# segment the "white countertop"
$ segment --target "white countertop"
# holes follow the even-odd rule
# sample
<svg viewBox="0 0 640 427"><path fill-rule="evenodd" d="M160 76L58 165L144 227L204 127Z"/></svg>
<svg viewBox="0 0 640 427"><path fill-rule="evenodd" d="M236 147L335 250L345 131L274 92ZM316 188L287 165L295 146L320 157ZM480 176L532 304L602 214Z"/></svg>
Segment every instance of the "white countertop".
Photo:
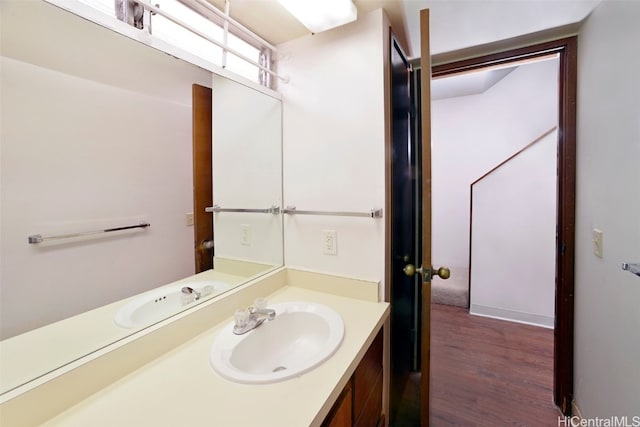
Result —
<svg viewBox="0 0 640 427"><path fill-rule="evenodd" d="M315 426L320 424L389 314L389 304L372 302L291 286L284 286L267 297L270 303L293 301L312 301L332 307L342 316L345 324L345 338L335 354L316 368L298 377L277 383L260 385L243 385L223 379L209 366L209 352L215 337L232 319L228 318L210 329L168 352L46 422L45 426L78 426L159 427L163 426L276 427Z"/></svg>

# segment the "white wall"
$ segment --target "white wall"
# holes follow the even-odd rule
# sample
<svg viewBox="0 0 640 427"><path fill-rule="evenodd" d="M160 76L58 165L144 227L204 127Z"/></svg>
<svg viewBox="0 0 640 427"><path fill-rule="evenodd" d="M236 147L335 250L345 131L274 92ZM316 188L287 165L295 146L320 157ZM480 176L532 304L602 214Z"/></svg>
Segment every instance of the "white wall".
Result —
<svg viewBox="0 0 640 427"><path fill-rule="evenodd" d="M192 211L191 106L191 83L210 84L211 73L172 58L42 2L2 2L1 189L1 291L2 338L8 337L169 282L193 273L193 229L186 226L185 214ZM37 233L49 235L127 225L141 219L152 223L149 230L70 243L28 245L26 236Z"/></svg>
<svg viewBox="0 0 640 427"><path fill-rule="evenodd" d="M471 313L554 328L555 278L555 264L557 177L557 132L556 130L506 163L473 186L472 236L471 247L471 282L470 309Z"/></svg>
<svg viewBox="0 0 640 427"><path fill-rule="evenodd" d="M284 205L293 205L302 210L347 211L368 211L373 208L383 208L385 200L385 97L384 50L388 43L386 17L381 9L359 17L357 22L322 33L302 38L279 46L281 59L278 64L279 74L292 76L290 82L279 86L283 99ZM355 218L326 216L293 216L285 215L285 262L290 267L306 269L383 282L384 277L384 219ZM323 255L323 230L335 230L337 234L337 255Z"/></svg>
<svg viewBox="0 0 640 427"><path fill-rule="evenodd" d="M523 147L557 124L558 89L557 84L558 63L556 59L521 66L482 94L432 101L432 158L433 236L432 245L434 265L445 265L463 272L469 265L469 244L470 184Z"/></svg>
<svg viewBox="0 0 640 427"><path fill-rule="evenodd" d="M213 202L223 208L262 209L282 205L282 106L281 101L226 78L213 75L213 131L212 135L213 155ZM283 249L282 216L277 214L251 213L223 213L214 213L214 236L216 257L220 257L276 265L283 264Z"/></svg>
<svg viewBox="0 0 640 427"><path fill-rule="evenodd" d="M640 2L603 1L580 29L578 44L577 198L576 239L574 397L585 418L617 416L640 416L640 371L638 360L640 353L640 309L640 278L620 269L621 261L640 262L640 164L640 53L636 45L640 37ZM603 259L592 254L592 228L604 231Z"/></svg>

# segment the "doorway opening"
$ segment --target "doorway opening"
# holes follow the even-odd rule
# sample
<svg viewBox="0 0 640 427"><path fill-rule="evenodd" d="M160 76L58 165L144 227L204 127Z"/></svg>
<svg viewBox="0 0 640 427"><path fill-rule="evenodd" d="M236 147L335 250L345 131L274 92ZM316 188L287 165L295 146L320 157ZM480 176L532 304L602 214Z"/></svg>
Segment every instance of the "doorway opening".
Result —
<svg viewBox="0 0 640 427"><path fill-rule="evenodd" d="M559 413L552 403L554 302L556 249L558 80L559 58L556 54L453 74L432 80L432 257L434 264L447 266L452 272L448 281L432 279L431 364L431 419L455 419L463 424L475 422L483 407L506 407L500 411L487 411L482 416L486 423L531 422L554 423ZM518 404L526 397L531 408ZM492 321L477 316L499 319Z"/></svg>
<svg viewBox="0 0 640 427"><path fill-rule="evenodd" d="M529 60L534 60L554 54L559 56L558 75L558 139L557 143L558 175L556 216L557 220L556 240L554 306L555 321L554 334L553 399L564 415L570 415L573 389L573 326L574 298L575 214L576 114L577 37L572 37L465 60L438 65L432 67L432 79L448 75Z"/></svg>
<svg viewBox="0 0 640 427"><path fill-rule="evenodd" d="M436 277L432 282L432 302L469 308L472 313L553 328L555 275L556 189L557 185L558 53L549 56L447 75L432 80L432 259L435 264L448 266L452 275L446 282Z"/></svg>
<svg viewBox="0 0 640 427"><path fill-rule="evenodd" d="M515 61L530 60L557 53L559 62L558 87L557 190L557 226L555 244L555 300L554 307L555 323L553 331L553 400L564 415L570 415L573 383L573 316L575 208L576 93L577 49L576 37L571 37L461 61L438 65L431 68L430 63L432 59L428 53L424 55L428 59L421 65L431 69L433 77L507 64ZM430 310L425 310L418 324L423 329L414 335L421 338L421 366L417 374L419 378L413 391L414 399L420 403L416 410L420 412L419 418L422 425L428 425L429 387L430 319ZM428 145L422 144L422 151L427 150L427 161L423 165L424 174L416 170L417 175L427 180L430 189L431 165L430 138L425 139L425 135L430 135L430 88L419 91L426 95L416 101L421 110L414 113L421 118L425 132L419 139L428 141ZM423 230L423 250L428 252L422 259L431 264L431 231ZM391 363L398 355L392 337L391 348ZM431 282L423 282L423 290L428 289L426 295L431 295ZM430 226L431 208L428 212L422 211L422 215ZM391 276L389 282L392 294L397 284ZM390 276L394 274L395 267L390 263ZM391 258L400 256L392 250L389 254ZM391 413L395 410L392 398ZM429 193L427 199L429 207L431 198ZM428 20L428 10L425 14Z"/></svg>

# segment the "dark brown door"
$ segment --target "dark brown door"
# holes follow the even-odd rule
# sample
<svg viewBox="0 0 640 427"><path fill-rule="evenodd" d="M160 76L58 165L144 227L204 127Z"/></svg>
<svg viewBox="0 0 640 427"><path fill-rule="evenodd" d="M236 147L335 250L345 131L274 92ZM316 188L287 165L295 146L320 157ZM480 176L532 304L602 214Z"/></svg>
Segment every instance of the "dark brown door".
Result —
<svg viewBox="0 0 640 427"><path fill-rule="evenodd" d="M420 202L420 169L419 142L415 136L414 93L412 89L412 69L397 40L392 36L390 49L392 133L391 150L391 253L391 275L392 285L390 289L391 317L391 402L390 421L391 425L413 424L418 422L419 412L418 401L406 397L415 394L407 389L412 387L411 377L419 368L418 360L420 347L419 324L419 301L420 283L417 276L408 276L402 271L407 264L420 265L421 259L419 240L421 225L419 221L421 207Z"/></svg>
<svg viewBox="0 0 640 427"><path fill-rule="evenodd" d="M212 190L212 92L211 88L194 84L192 88L193 144L193 172L194 206L193 219L194 227L195 269L196 273L211 269L213 265L213 222L212 213L205 212L205 208L212 206L213 195Z"/></svg>
<svg viewBox="0 0 640 427"><path fill-rule="evenodd" d="M429 39L429 9L421 10L421 79L412 79L409 65L396 41L391 39L391 53L392 122L393 134L390 156L391 172L391 272L390 300L392 308L391 327L391 389L390 422L391 426L412 425L429 426L430 336L431 278L435 274L448 278L448 269L434 270L431 265L431 122L430 87L431 73ZM420 112L419 117L412 114L418 104ZM411 85L416 81L420 82L418 89Z"/></svg>

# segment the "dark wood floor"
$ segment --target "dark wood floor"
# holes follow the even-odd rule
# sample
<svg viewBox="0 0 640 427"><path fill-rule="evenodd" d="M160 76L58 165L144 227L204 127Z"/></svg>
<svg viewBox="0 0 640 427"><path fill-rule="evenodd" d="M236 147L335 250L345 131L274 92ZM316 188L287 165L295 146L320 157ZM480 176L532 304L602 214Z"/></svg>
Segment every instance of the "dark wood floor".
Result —
<svg viewBox="0 0 640 427"><path fill-rule="evenodd" d="M560 412L552 403L553 370L553 330L498 320L469 315L466 309L436 304L432 304L431 371L431 394L430 425L434 427L451 426L556 426ZM417 414L405 410L393 427L412 427L418 425ZM413 374L404 393L407 400L416 399L419 374Z"/></svg>

